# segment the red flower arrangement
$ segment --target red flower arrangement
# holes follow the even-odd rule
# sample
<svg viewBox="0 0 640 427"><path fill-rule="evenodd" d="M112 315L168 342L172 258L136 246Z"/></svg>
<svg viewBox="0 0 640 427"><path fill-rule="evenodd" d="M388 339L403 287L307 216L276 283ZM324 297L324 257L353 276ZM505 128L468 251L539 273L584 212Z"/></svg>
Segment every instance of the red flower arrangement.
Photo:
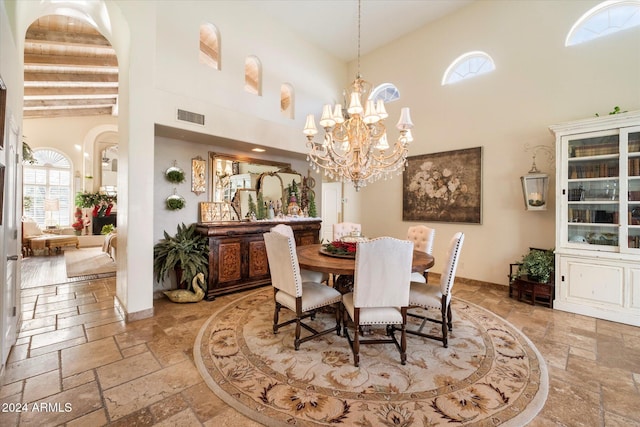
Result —
<svg viewBox="0 0 640 427"><path fill-rule="evenodd" d="M357 242L346 242L337 240L323 246L327 252L337 254L355 254L357 247Z"/></svg>

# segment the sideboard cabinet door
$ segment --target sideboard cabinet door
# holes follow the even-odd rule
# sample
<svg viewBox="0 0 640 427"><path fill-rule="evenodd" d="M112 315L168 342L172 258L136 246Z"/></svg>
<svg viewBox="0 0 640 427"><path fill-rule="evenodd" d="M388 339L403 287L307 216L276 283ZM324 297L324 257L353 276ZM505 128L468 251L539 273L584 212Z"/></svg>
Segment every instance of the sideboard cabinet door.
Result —
<svg viewBox="0 0 640 427"><path fill-rule="evenodd" d="M207 236L209 244L209 270L208 287L206 296L207 300L213 300L215 296L243 290L269 284L271 279L263 234L271 229L277 222L222 222L218 223L199 223L196 229L199 233ZM283 222L292 225L297 246L319 243L320 220L299 221Z"/></svg>

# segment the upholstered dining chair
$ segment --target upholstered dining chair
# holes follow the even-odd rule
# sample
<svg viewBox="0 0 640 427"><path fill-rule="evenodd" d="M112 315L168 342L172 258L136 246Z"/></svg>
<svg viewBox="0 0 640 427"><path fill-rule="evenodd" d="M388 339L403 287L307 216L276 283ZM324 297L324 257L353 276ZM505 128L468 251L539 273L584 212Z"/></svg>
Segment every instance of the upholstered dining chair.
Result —
<svg viewBox="0 0 640 427"><path fill-rule="evenodd" d="M274 294L275 309L274 314L273 333L277 334L279 328L295 322L296 326L294 342L295 351L299 349L300 344L317 337L333 332L340 335L340 318L341 312L339 305L341 294L333 288L318 282L303 281L300 272L294 238L275 232L264 233L264 238ZM311 326L301 322L307 318L314 319L318 309L331 305L335 305L336 326L319 332ZM295 318L279 323L279 312L282 307L287 308L295 313ZM301 328L304 328L312 334L301 338Z"/></svg>
<svg viewBox="0 0 640 427"><path fill-rule="evenodd" d="M446 264L442 270L440 283L439 285L416 282L411 282L409 300L410 310L408 315L416 318L423 319L421 324L416 330L407 328L406 332L412 334L441 341L446 349L448 345L448 331L452 331L451 294L454 282L459 256L464 240L464 234L460 232L455 233L450 242L446 258ZM442 332L441 336L430 334L422 331L427 321L434 322L441 325ZM439 317L435 318L416 313L411 309L420 308L428 311L431 309L439 310L440 314Z"/></svg>
<svg viewBox="0 0 640 427"><path fill-rule="evenodd" d="M349 236L351 233L356 232L361 233L361 224L348 222L343 222L341 223L337 223L333 224L333 240L339 240L345 236Z"/></svg>
<svg viewBox="0 0 640 427"><path fill-rule="evenodd" d="M414 242L414 250L422 251L430 255L432 254L433 245L435 234L435 229L422 225L417 225L408 227L407 239ZM413 272L411 276L411 281L426 283L428 282L428 276L429 268L422 273L417 272Z"/></svg>
<svg viewBox="0 0 640 427"><path fill-rule="evenodd" d="M343 332L347 338L354 356L354 365L359 367L359 352L360 344L379 344L394 343L400 353L401 363L406 365L406 337L405 330L409 300L410 278L413 253L413 242L389 237L381 237L365 242L359 242L356 253L353 291L342 296L344 313L342 314ZM386 326L387 338L360 339L360 327L365 325ZM347 320L352 319L354 326L354 339L349 334ZM399 325L401 333L400 344L396 339L393 325Z"/></svg>
<svg viewBox="0 0 640 427"><path fill-rule="evenodd" d="M304 282L308 281L313 282L328 282L328 274L304 269L300 269L300 273L302 277L302 281ZM269 230L272 232L276 232L286 236L292 238L294 243L294 251L296 247L295 242L295 238L293 230L290 225L283 224L279 224Z"/></svg>

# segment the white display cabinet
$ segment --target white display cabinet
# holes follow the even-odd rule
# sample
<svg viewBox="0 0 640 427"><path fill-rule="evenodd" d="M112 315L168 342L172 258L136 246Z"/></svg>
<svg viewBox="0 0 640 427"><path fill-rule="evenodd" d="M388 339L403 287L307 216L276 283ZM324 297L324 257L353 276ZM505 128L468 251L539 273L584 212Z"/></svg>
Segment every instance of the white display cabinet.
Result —
<svg viewBox="0 0 640 427"><path fill-rule="evenodd" d="M556 183L556 292L554 308L604 319L640 326L640 112L630 112L550 126L556 137L557 178Z"/></svg>

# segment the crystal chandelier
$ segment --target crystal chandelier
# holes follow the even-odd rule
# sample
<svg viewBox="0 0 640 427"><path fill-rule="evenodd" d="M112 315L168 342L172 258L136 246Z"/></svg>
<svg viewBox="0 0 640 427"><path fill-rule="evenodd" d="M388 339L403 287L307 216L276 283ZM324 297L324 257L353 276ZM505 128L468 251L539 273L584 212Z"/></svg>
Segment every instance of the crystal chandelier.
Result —
<svg viewBox="0 0 640 427"><path fill-rule="evenodd" d="M348 107L345 112L341 104L337 104L332 109L331 105L325 105L319 123L325 129L325 135L321 143L314 142L314 137L318 132L313 114L308 114L303 132L307 137L308 152L307 159L315 171L323 170L326 176L344 181L351 181L357 191L362 187L383 177L387 178L394 172L400 174L404 170L409 144L412 140L411 130L413 126L410 116L409 108L401 108L401 115L396 127L401 133L391 147L389 143L384 121L388 116L382 99L376 101L369 99L372 84L362 79L360 72L360 27L361 5L359 0L358 5L358 72L351 88ZM366 100L365 107L362 106L362 99Z"/></svg>

